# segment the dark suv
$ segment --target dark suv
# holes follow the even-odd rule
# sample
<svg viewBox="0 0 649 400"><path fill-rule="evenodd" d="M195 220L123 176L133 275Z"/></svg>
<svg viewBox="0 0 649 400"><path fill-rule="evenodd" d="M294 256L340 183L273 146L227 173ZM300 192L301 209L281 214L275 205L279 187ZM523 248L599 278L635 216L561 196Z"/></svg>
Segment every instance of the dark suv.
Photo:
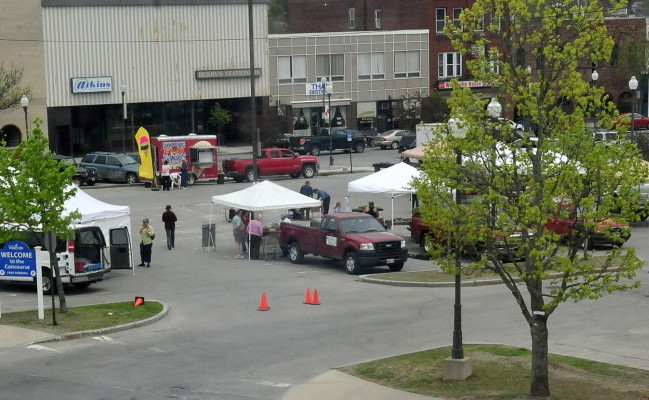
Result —
<svg viewBox="0 0 649 400"><path fill-rule="evenodd" d="M124 181L130 184L139 182L139 170L140 164L132 157L124 154L107 152L94 152L85 155L82 160L80 165L84 167L91 167L96 169L98 175L96 179L110 181Z"/></svg>
<svg viewBox="0 0 649 400"><path fill-rule="evenodd" d="M72 156L58 155L54 155L53 158L59 162L61 166L61 169L72 167L76 168L76 172L73 178L73 182L79 187L84 184L90 186L94 185L97 180L97 171L95 168L80 166Z"/></svg>

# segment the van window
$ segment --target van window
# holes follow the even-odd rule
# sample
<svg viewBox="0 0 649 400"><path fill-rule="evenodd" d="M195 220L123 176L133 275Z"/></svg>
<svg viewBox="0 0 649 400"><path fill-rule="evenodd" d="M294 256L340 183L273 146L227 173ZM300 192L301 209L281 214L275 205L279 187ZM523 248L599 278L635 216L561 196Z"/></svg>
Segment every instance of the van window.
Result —
<svg viewBox="0 0 649 400"><path fill-rule="evenodd" d="M126 233L126 229L114 229L110 231L110 241L111 245L127 245L128 243L128 237Z"/></svg>

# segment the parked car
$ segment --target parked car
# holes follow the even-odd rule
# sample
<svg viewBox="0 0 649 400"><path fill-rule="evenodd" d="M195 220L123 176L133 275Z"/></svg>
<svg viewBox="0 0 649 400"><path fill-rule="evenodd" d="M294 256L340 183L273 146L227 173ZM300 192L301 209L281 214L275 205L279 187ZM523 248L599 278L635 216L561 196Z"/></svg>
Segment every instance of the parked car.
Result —
<svg viewBox="0 0 649 400"><path fill-rule="evenodd" d="M636 130L644 130L649 129L649 117L646 117L638 113L633 113L633 128ZM630 128L631 122L631 113L622 113L618 119L614 122L614 126L618 126L622 124L627 124Z"/></svg>
<svg viewBox="0 0 649 400"><path fill-rule="evenodd" d="M256 170L253 164L253 159L231 159L222 161L222 169L225 176L232 178L237 182L249 181L254 181L256 177L260 176L275 175L282 175L289 174L292 178L296 178L301 175L308 179L312 178L318 171L320 166L317 156L301 155L290 150L282 148L270 148L261 150L261 154L256 161Z"/></svg>
<svg viewBox="0 0 649 400"><path fill-rule="evenodd" d="M321 150L328 150L330 146L334 146L332 150L338 150L340 149L360 153L364 152L366 139L362 133L357 130L335 128L331 130L331 137L328 129L322 129L320 136L290 136L288 149L303 154L310 154L316 156L320 154Z"/></svg>
<svg viewBox="0 0 649 400"><path fill-rule="evenodd" d="M408 135L414 135L414 133L410 131L404 130L389 130L384 132L380 135L376 137L372 140L372 146L379 147L382 149L391 148L396 150L398 148L401 137Z"/></svg>
<svg viewBox="0 0 649 400"><path fill-rule="evenodd" d="M59 161L62 169L70 167L76 168L76 172L73 178L73 182L79 187L84 184L90 186L94 185L97 180L97 169L90 167L86 167L79 165L76 161L73 156L58 155L54 155L53 158L58 161Z"/></svg>
<svg viewBox="0 0 649 400"><path fill-rule="evenodd" d="M409 135L405 135L400 138L398 148L397 147L398 153L402 153L403 151L411 149L417 146L416 139L416 135L414 134L410 135L409 133Z"/></svg>
<svg viewBox="0 0 649 400"><path fill-rule="evenodd" d="M87 168L90 167L97 169L97 179L108 181L123 181L130 184L139 182L139 170L140 164L132 157L124 154L108 152L93 152L85 155L82 160L80 165Z"/></svg>

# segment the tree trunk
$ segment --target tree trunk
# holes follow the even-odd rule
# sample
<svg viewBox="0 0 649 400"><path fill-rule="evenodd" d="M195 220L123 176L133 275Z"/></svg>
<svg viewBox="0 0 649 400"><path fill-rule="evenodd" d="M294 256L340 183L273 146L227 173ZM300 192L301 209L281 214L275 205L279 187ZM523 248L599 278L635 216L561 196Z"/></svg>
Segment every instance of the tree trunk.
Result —
<svg viewBox="0 0 649 400"><path fill-rule="evenodd" d="M532 378L530 390L530 395L540 397L549 397L550 395L548 365L548 340L547 319L545 315L534 315L531 328L532 350Z"/></svg>

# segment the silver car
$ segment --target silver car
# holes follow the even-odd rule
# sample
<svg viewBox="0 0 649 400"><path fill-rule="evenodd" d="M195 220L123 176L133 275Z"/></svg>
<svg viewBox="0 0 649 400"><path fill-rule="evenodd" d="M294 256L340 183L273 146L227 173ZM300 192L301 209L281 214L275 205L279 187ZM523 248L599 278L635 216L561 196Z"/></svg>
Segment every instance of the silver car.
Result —
<svg viewBox="0 0 649 400"><path fill-rule="evenodd" d="M85 155L81 161L80 165L87 168L91 167L97 170L97 179L107 181L123 181L130 184L139 182L139 170L140 164L132 157L124 154L107 152L93 152Z"/></svg>
<svg viewBox="0 0 649 400"><path fill-rule="evenodd" d="M402 136L410 135L414 135L414 133L410 131L406 130L389 130L372 139L372 147L381 147L381 149L391 148L392 149L397 149L399 146L399 142Z"/></svg>

